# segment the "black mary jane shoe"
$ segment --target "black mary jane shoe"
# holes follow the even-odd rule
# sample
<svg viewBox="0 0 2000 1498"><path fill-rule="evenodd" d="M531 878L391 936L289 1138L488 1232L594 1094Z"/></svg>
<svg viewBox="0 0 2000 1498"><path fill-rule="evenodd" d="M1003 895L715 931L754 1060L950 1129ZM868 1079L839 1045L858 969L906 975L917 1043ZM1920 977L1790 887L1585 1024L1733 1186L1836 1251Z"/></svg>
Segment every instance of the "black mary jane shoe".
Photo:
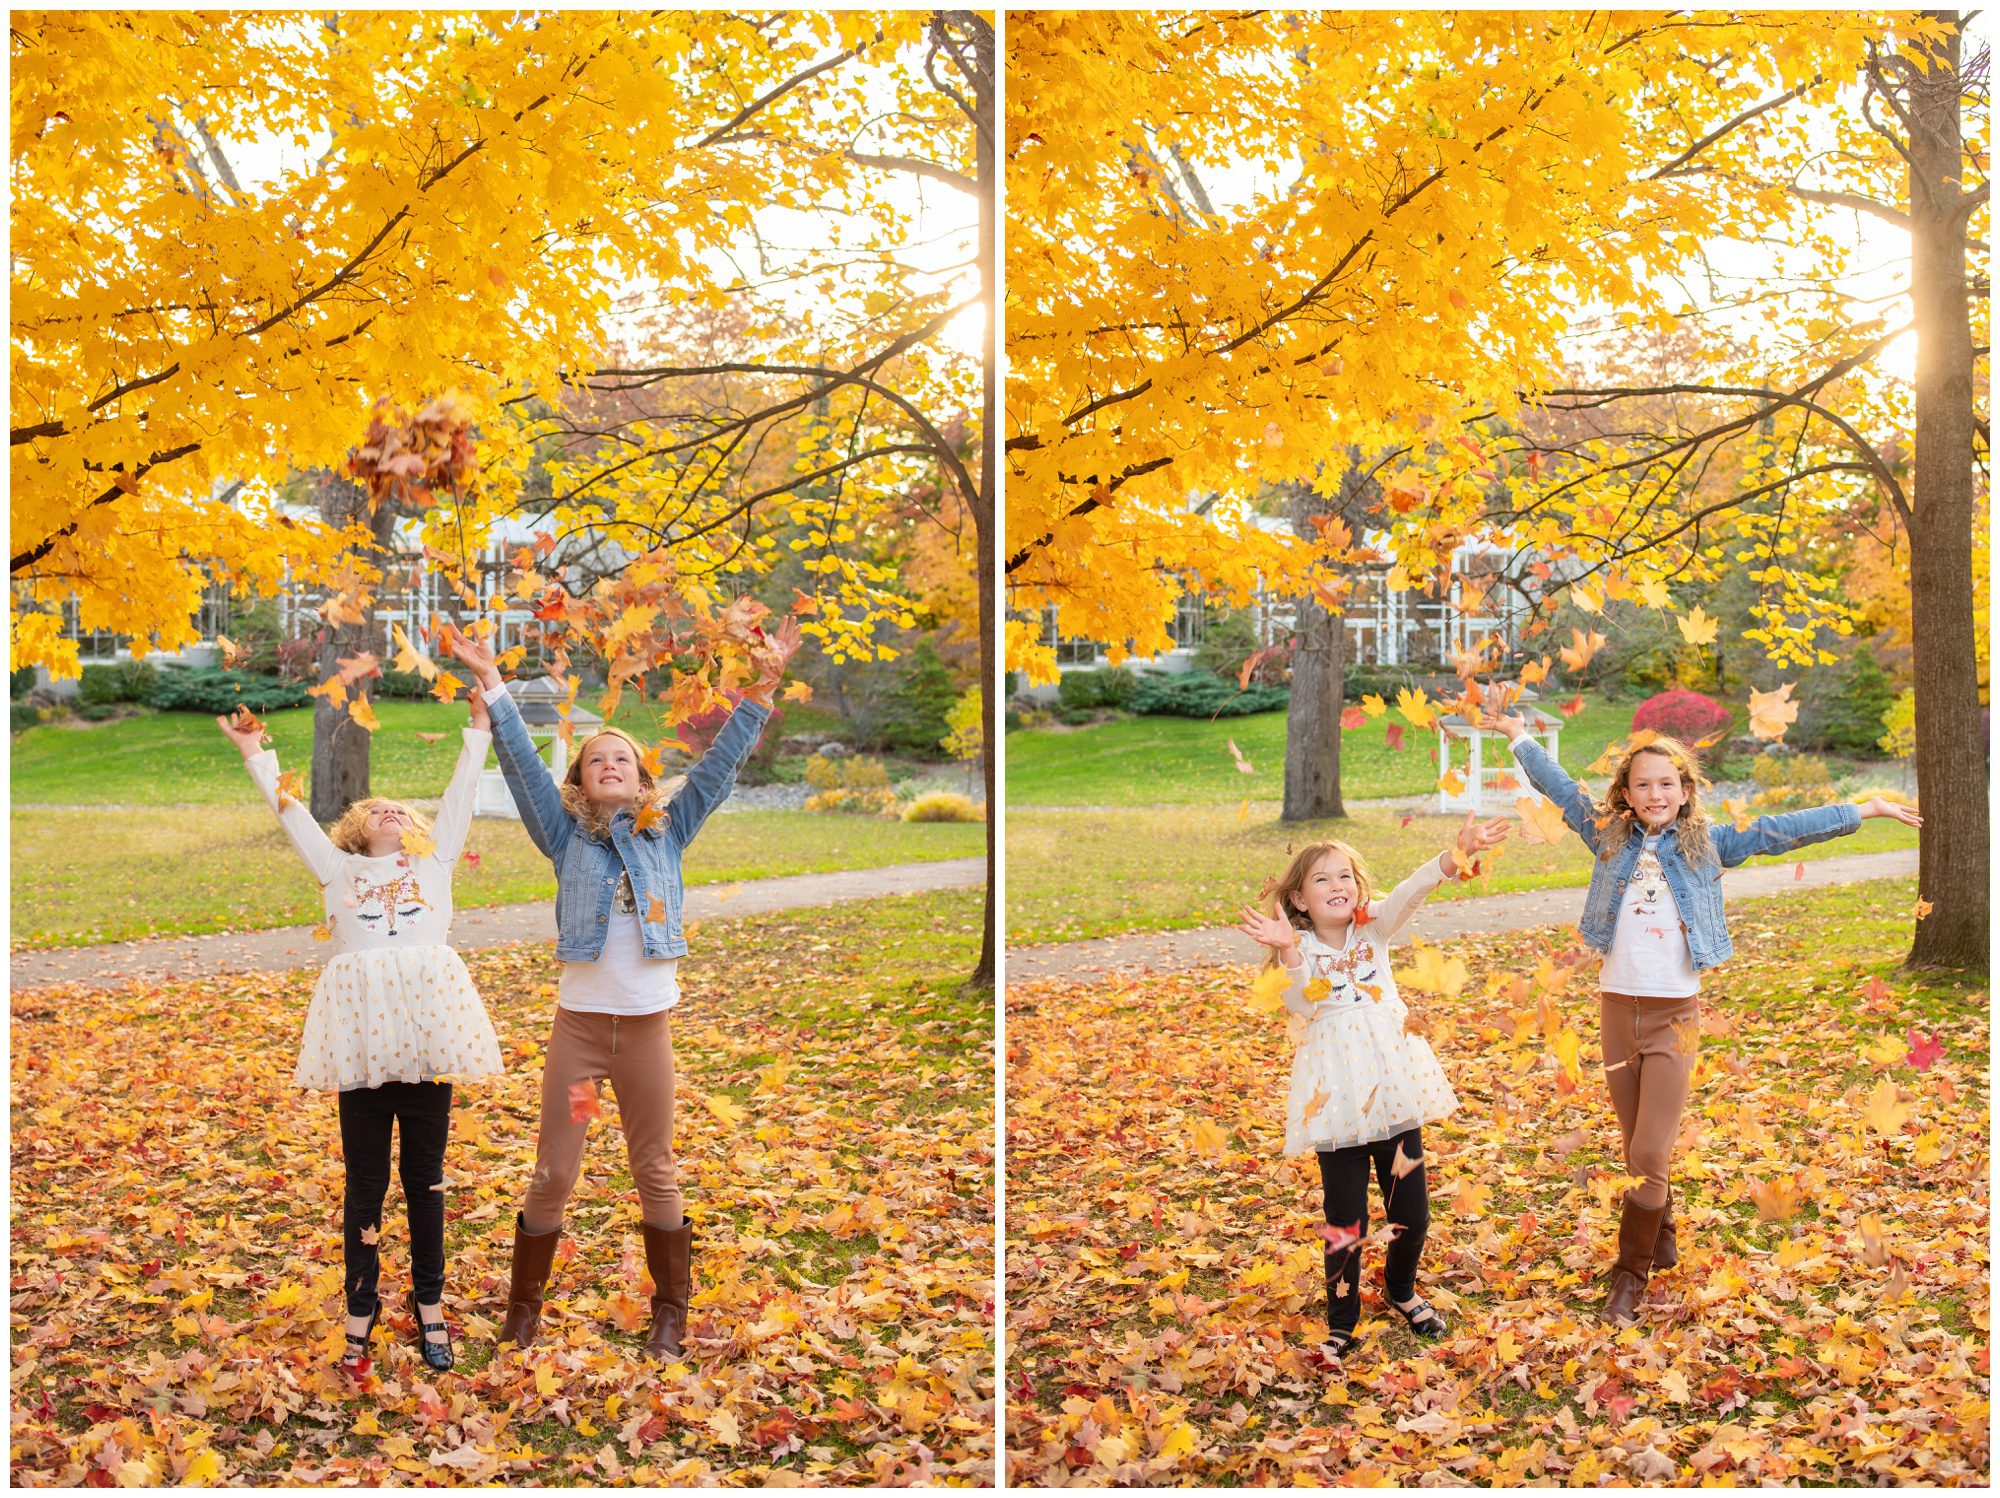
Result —
<svg viewBox="0 0 2000 1498"><path fill-rule="evenodd" d="M381 1303L378 1297L377 1305L371 1313L366 1331L360 1335L345 1333L346 1348L338 1364L344 1373L357 1377L366 1376L372 1369L372 1359L369 1353L370 1340L381 1312Z"/></svg>
<svg viewBox="0 0 2000 1498"><path fill-rule="evenodd" d="M1389 1298L1385 1293L1384 1302L1399 1313L1414 1332L1424 1339L1435 1339L1446 1334L1448 1326L1440 1312L1421 1296L1416 1297L1414 1303L1406 1307Z"/></svg>
<svg viewBox="0 0 2000 1498"><path fill-rule="evenodd" d="M428 1368L438 1372L450 1371L455 1365L454 1343L446 1319L433 1324L424 1320L415 1292L413 1288L409 1293L409 1306L416 1324L416 1343L422 1359ZM430 1334L441 1331L444 1335L442 1343L433 1340Z"/></svg>

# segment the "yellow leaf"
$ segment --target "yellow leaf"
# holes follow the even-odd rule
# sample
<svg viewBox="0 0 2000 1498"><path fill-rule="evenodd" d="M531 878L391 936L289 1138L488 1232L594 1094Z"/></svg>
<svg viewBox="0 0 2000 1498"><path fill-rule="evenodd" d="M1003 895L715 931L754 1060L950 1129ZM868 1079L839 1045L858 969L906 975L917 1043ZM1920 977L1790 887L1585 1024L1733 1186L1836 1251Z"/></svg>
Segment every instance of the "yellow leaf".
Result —
<svg viewBox="0 0 2000 1498"><path fill-rule="evenodd" d="M1864 1113L1864 1118L1869 1127L1885 1137L1892 1137L1901 1133L1911 1114L1910 1108L1898 1100L1897 1088L1890 1078L1882 1077L1871 1092Z"/></svg>
<svg viewBox="0 0 2000 1498"><path fill-rule="evenodd" d="M1331 992L1331 982L1325 978L1317 978L1304 985L1303 996L1308 1002L1316 1004L1326 998Z"/></svg>
<svg viewBox="0 0 2000 1498"><path fill-rule="evenodd" d="M1271 1013L1280 1011L1284 1008L1282 995L1289 981L1288 975L1282 965L1272 965L1261 970L1252 982L1251 991L1252 1008L1260 1012Z"/></svg>
<svg viewBox="0 0 2000 1498"><path fill-rule="evenodd" d="M726 1125L733 1127L740 1126L747 1116L746 1111L725 1097L715 1094L709 1094L704 1097L704 1104L710 1113Z"/></svg>
<svg viewBox="0 0 2000 1498"><path fill-rule="evenodd" d="M414 857L426 857L436 853L435 837L418 829L414 824L403 828L400 841L402 850Z"/></svg>
<svg viewBox="0 0 2000 1498"><path fill-rule="evenodd" d="M534 1382L537 1393L544 1399L552 1399L558 1394L561 1386L556 1374L552 1368L545 1364L535 1368Z"/></svg>
<svg viewBox="0 0 2000 1498"><path fill-rule="evenodd" d="M1415 962L1405 981L1413 989L1453 996L1462 991L1470 980L1469 970L1462 959L1455 957L1446 959L1440 949L1419 944L1415 950Z"/></svg>
<svg viewBox="0 0 2000 1498"><path fill-rule="evenodd" d="M1404 689L1398 692L1397 708L1414 728L1423 729L1434 726L1436 715L1435 707L1421 690Z"/></svg>
<svg viewBox="0 0 2000 1498"><path fill-rule="evenodd" d="M1761 1221L1785 1221L1796 1215L1803 1205L1804 1196L1797 1176L1780 1177L1770 1182L1753 1179L1746 1182L1746 1190L1757 1208Z"/></svg>
<svg viewBox="0 0 2000 1498"><path fill-rule="evenodd" d="M371 733L381 726L373 710L369 699L364 696L357 696L350 705L349 714L354 722Z"/></svg>
<svg viewBox="0 0 2000 1498"><path fill-rule="evenodd" d="M1196 1119L1190 1127L1190 1137L1195 1150L1199 1153L1220 1158L1226 1153L1226 1138L1222 1129L1206 1119Z"/></svg>
<svg viewBox="0 0 2000 1498"><path fill-rule="evenodd" d="M1369 718L1378 718L1384 715L1388 710L1388 705L1382 696L1374 694L1364 695L1361 704L1362 709Z"/></svg>
<svg viewBox="0 0 2000 1498"><path fill-rule="evenodd" d="M1706 615L1702 608L1698 606L1690 614L1676 620L1677 625L1685 641L1691 645L1709 645L1715 642L1718 631L1718 621Z"/></svg>
<svg viewBox="0 0 2000 1498"><path fill-rule="evenodd" d="M1567 829L1561 810L1552 802L1536 795L1517 798L1516 805L1521 818L1523 833L1529 842L1559 846Z"/></svg>
<svg viewBox="0 0 2000 1498"><path fill-rule="evenodd" d="M1757 738L1781 742L1789 726L1797 717L1800 705L1790 699L1794 684L1787 683L1770 692L1750 691L1751 731Z"/></svg>

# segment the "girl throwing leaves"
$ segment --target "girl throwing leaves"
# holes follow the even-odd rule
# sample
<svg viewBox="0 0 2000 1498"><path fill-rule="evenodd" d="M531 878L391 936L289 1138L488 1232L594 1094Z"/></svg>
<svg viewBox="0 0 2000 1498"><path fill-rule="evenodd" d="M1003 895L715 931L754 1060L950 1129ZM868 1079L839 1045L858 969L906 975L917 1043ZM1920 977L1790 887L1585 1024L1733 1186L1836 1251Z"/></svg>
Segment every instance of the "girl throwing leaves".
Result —
<svg viewBox="0 0 2000 1498"><path fill-rule="evenodd" d="M454 1078L496 1077L503 1070L496 1035L465 966L446 940L453 913L452 873L470 828L476 788L491 739L484 703L477 701L434 828L403 802L373 797L354 803L326 834L278 770L276 752L260 749L264 726L245 711L217 721L321 889L333 949L308 1008L295 1076L299 1086L337 1092L345 1177L343 1225L347 1323L344 1369L367 1373L369 1340L380 1309L378 1240L390 1169L392 1131L401 1128L400 1170L411 1242L411 1306L423 1361L435 1371L453 1367L453 1345L442 1307L445 1263L443 1173Z"/></svg>
<svg viewBox="0 0 2000 1498"><path fill-rule="evenodd" d="M1670 1165L1699 1045L1699 974L1732 955L1720 884L1721 871L1754 856L1779 853L1856 831L1866 817L1889 817L1921 827L1917 811L1875 798L1863 805L1844 804L1758 817L1744 827L1712 824L1698 797L1701 781L1693 752L1673 738L1655 737L1627 749L1616 764L1605 799L1597 804L1528 733L1521 718L1505 713L1495 717L1530 783L1561 810L1565 822L1597 854L1579 928L1585 944L1602 953L1600 1016L1607 1084L1618 1117L1627 1172L1643 1180L1622 1199L1617 1251L1600 1317L1615 1327L1634 1325L1651 1271L1677 1263L1677 1235L1671 1211Z"/></svg>
<svg viewBox="0 0 2000 1498"><path fill-rule="evenodd" d="M535 1169L516 1226L509 1301L500 1339L524 1348L535 1342L566 1201L578 1178L596 1086L609 1079L618 1102L632 1176L641 1201L641 1229L653 1290L647 1352L668 1361L682 1356L691 1290L692 1225L684 1215L674 1152L674 1062L668 1015L679 999L675 964L689 949L682 930L682 853L712 811L726 799L772 710L772 695L801 639L797 621L789 618L760 652L761 677L747 690L707 752L684 777L660 786L645 762L646 752L629 734L608 726L581 743L560 787L538 756L487 644L452 631L447 644L473 674L493 715L498 757L527 832L554 865L557 877L558 959L564 964L553 1027L545 1057Z"/></svg>
<svg viewBox="0 0 2000 1498"><path fill-rule="evenodd" d="M1390 942L1423 901L1449 877L1471 877L1474 857L1508 837L1504 819L1479 825L1468 815L1453 848L1426 862L1378 903L1366 864L1353 848L1337 840L1309 845L1296 855L1262 911L1247 907L1239 930L1270 950L1267 967L1284 972L1283 998L1297 1045L1287 1105L1286 1155L1318 1154L1327 1228L1328 1346L1338 1356L1353 1346L1359 1310L1360 1250L1366 1236L1368 1179L1371 1165L1383 1195L1391 1239L1385 1261L1384 1296L1418 1334L1430 1339L1447 1331L1443 1317L1416 1292L1416 1275L1428 1229L1429 1209L1421 1126L1452 1115L1457 1100L1426 1040L1406 1029L1407 1010L1399 995L1389 960Z"/></svg>

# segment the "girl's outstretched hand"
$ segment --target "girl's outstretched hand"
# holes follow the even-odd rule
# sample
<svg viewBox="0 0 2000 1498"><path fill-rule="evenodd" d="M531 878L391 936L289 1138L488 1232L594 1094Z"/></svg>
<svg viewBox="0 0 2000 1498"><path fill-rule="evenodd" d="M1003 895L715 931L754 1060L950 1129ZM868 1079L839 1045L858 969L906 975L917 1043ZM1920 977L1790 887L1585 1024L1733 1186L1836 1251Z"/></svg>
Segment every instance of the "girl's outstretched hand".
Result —
<svg viewBox="0 0 2000 1498"><path fill-rule="evenodd" d="M225 736L235 745L246 760L260 752L265 731L264 725L252 715L245 713L239 717L217 716L215 721Z"/></svg>
<svg viewBox="0 0 2000 1498"><path fill-rule="evenodd" d="M1889 817L1910 826L1919 828L1924 824L1916 806L1905 806L1878 796L1861 805L1860 814L1863 819L1874 817Z"/></svg>
<svg viewBox="0 0 2000 1498"><path fill-rule="evenodd" d="M1527 732L1527 725L1524 719L1517 715L1503 712L1495 715L1492 720L1495 727L1507 736L1510 742Z"/></svg>
<svg viewBox="0 0 2000 1498"><path fill-rule="evenodd" d="M452 625L445 624L443 643L453 656L470 669L479 687L488 688L499 683L501 679L496 662L495 654L488 642L472 638Z"/></svg>
<svg viewBox="0 0 2000 1498"><path fill-rule="evenodd" d="M756 653L762 667L759 678L745 693L749 698L770 707L777 684L782 680L787 664L802 642L802 633L796 616L787 615L774 634L767 635L765 647Z"/></svg>
<svg viewBox="0 0 2000 1498"><path fill-rule="evenodd" d="M1468 858L1505 842L1510 834L1512 824L1505 818L1496 818L1483 824L1475 823L1475 813L1468 812L1456 839L1456 846Z"/></svg>
<svg viewBox="0 0 2000 1498"><path fill-rule="evenodd" d="M1252 907L1244 907L1244 919L1235 929L1262 945L1280 953L1296 949L1298 931L1287 921Z"/></svg>

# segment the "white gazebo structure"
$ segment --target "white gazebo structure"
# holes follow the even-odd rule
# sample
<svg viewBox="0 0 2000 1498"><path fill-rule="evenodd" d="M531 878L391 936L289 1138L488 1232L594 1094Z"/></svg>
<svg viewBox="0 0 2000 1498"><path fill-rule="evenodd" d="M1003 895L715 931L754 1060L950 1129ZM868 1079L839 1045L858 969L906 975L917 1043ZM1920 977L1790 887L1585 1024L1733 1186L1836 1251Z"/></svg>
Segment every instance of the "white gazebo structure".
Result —
<svg viewBox="0 0 2000 1498"><path fill-rule="evenodd" d="M1457 768L1464 784L1456 794L1440 785L1439 811L1445 813L1486 815L1490 805L1496 813L1512 813L1516 796L1531 790L1517 767L1503 734L1492 728L1475 726L1461 715L1453 714L1437 719L1439 772L1441 779ZM1510 711L1528 724L1528 733L1542 744L1552 758L1557 757L1562 719L1531 705L1537 694L1524 688Z"/></svg>
<svg viewBox="0 0 2000 1498"><path fill-rule="evenodd" d="M569 748L557 731L561 720L559 707L568 695L567 688L553 675L531 680L514 680L507 683L508 694L513 697L538 749L546 746L551 779L560 782L567 768ZM498 767L483 771L475 799L474 815L520 819L519 811ZM572 704L570 718L576 738L586 737L603 723L603 718L578 704Z"/></svg>

